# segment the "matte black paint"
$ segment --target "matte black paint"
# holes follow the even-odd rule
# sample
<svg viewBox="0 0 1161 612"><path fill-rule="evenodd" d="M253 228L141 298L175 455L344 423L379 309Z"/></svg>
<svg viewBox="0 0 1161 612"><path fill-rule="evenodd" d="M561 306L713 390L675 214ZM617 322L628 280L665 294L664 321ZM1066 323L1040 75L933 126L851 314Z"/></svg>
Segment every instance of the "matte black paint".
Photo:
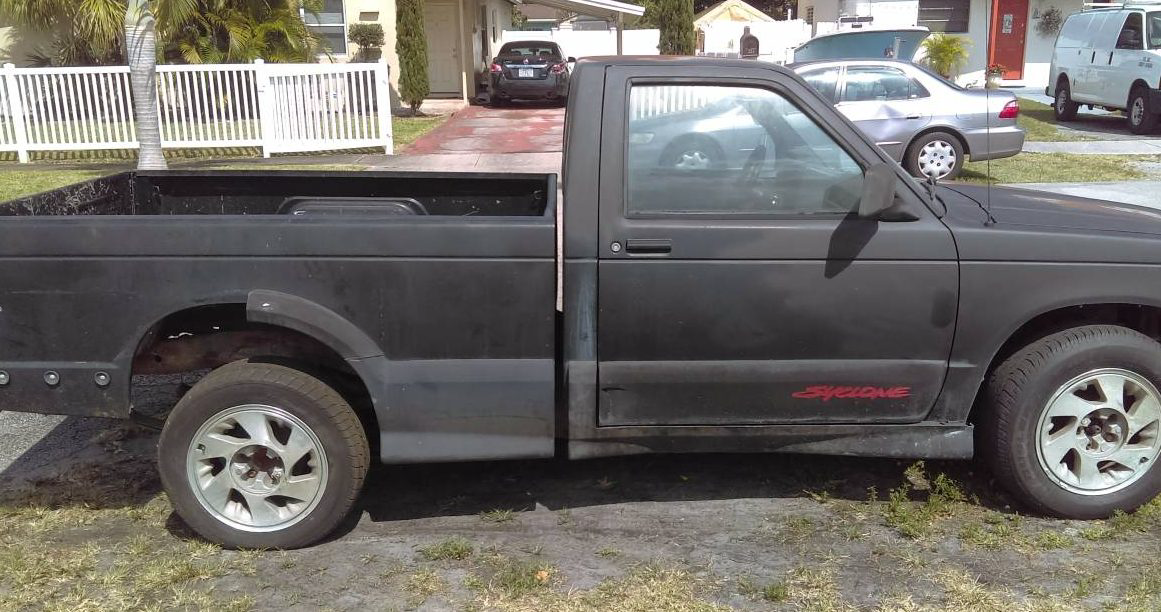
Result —
<svg viewBox="0 0 1161 612"><path fill-rule="evenodd" d="M1015 190L942 187L938 206L898 168L897 209L907 213L881 217L702 219L624 216L622 203L626 85L631 82L741 83L778 90L803 108L865 168L890 160L827 102L786 69L747 61L661 58L595 58L578 63L565 128L562 312L556 312L556 182L554 176L422 173L214 172L125 173L0 205L0 368L11 373L11 384L0 388L0 409L126 417L131 363L146 332L171 314L210 304L242 305L251 321L299 330L333 348L363 380L374 402L384 460L395 462L732 450L812 452L906 457L967 457L973 448L968 414L987 368L1005 342L1032 318L1059 308L1106 303L1161 306L1161 213L1136 207ZM910 388L905 398L808 400L792 396L811 384ZM101 370L113 378L106 388L92 381ZM53 387L42 380L47 369L62 376ZM980 205L989 204L996 223L989 223ZM613 252L613 241L633 248Z"/></svg>

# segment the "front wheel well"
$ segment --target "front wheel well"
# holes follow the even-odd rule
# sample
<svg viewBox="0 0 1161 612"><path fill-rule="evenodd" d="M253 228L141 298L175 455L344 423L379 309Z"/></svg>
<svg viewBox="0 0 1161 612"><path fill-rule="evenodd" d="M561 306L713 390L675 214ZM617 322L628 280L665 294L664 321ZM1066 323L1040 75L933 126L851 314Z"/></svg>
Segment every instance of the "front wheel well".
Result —
<svg viewBox="0 0 1161 612"><path fill-rule="evenodd" d="M1088 325L1114 325L1132 329L1161 342L1161 307L1121 303L1079 305L1064 307L1040 314L1026 322L1008 337L988 365L984 379L977 392L968 420L970 424L981 412L980 402L987 379L998 366L1019 350L1039 339L1070 328Z"/></svg>
<svg viewBox="0 0 1161 612"><path fill-rule="evenodd" d="M149 424L161 424L183 393L208 373L226 364L245 359L284 364L316 376L338 391L356 411L373 443L378 440L376 419L369 391L362 379L338 352L312 336L286 327L249 321L244 303L230 303L192 307L171 314L156 322L138 342L132 363L131 413L134 417Z"/></svg>

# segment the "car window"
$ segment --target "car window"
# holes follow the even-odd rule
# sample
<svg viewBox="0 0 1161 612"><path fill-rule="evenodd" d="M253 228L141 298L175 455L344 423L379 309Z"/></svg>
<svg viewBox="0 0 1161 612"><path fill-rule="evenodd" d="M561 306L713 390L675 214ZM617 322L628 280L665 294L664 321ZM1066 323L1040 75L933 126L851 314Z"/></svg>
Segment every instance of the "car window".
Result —
<svg viewBox="0 0 1161 612"><path fill-rule="evenodd" d="M835 67L806 71L801 74L802 78L825 98L832 103L836 102L836 91L838 82L839 68Z"/></svg>
<svg viewBox="0 0 1161 612"><path fill-rule="evenodd" d="M510 43L502 46L498 54L502 56L509 55L538 56L561 57L558 47L554 44L520 43Z"/></svg>
<svg viewBox="0 0 1161 612"><path fill-rule="evenodd" d="M1149 49L1156 49L1161 48L1161 11L1154 11L1147 14L1147 27Z"/></svg>
<svg viewBox="0 0 1161 612"><path fill-rule="evenodd" d="M929 94L921 85L910 78L900 69L882 66L852 66L847 68L842 101L846 102L867 101L881 101L904 100L925 97Z"/></svg>
<svg viewBox="0 0 1161 612"><path fill-rule="evenodd" d="M1143 27L1141 14L1137 13L1130 13L1127 18L1118 36L1116 49L1139 50L1143 48Z"/></svg>
<svg viewBox="0 0 1161 612"><path fill-rule="evenodd" d="M626 212L627 216L690 214L715 215L794 215L845 214L856 209L861 191L862 168L831 136L787 98L771 90L749 87L689 85L636 85L630 89L626 173Z"/></svg>

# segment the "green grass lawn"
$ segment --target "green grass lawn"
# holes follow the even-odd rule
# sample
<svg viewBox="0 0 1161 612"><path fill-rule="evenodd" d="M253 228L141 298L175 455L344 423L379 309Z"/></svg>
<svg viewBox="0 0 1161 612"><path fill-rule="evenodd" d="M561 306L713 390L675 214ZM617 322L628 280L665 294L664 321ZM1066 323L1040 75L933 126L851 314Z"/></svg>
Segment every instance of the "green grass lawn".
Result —
<svg viewBox="0 0 1161 612"><path fill-rule="evenodd" d="M967 163L959 179L966 182L985 183L990 174L992 183L1069 182L1111 181L1143 179L1147 174L1136 165L1140 162L1161 162L1161 155L1093 155L1062 153L1022 153L1012 157L996 160Z"/></svg>
<svg viewBox="0 0 1161 612"><path fill-rule="evenodd" d="M418 117L396 117L393 122L395 151L398 152L447 120L448 116L420 116Z"/></svg>
<svg viewBox="0 0 1161 612"><path fill-rule="evenodd" d="M1089 140L1087 137L1058 129L1052 107L1048 105L1022 98L1018 100L1020 105L1020 114L1017 121L1018 125L1026 131L1026 141L1066 141Z"/></svg>

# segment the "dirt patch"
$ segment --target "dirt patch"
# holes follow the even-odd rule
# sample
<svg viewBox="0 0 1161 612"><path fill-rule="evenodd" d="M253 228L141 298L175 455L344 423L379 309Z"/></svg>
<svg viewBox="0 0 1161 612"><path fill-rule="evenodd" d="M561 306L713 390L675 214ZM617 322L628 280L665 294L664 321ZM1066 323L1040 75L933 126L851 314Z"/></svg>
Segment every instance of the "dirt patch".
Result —
<svg viewBox="0 0 1161 612"><path fill-rule="evenodd" d="M657 456L577 462L519 462L377 468L371 474L360 512L333 539L305 551L228 552L196 539L170 511L154 470L155 435L130 425L109 423L80 453L73 448L22 484L9 477L0 487L0 608L69 609L109 608L338 609L656 610L775 609L1009 610L1096 609L1153 610L1161 608L1161 501L1137 513L1094 522L1052 520L1018 514L990 480L967 463L914 464L894 461L800 456Z"/></svg>

